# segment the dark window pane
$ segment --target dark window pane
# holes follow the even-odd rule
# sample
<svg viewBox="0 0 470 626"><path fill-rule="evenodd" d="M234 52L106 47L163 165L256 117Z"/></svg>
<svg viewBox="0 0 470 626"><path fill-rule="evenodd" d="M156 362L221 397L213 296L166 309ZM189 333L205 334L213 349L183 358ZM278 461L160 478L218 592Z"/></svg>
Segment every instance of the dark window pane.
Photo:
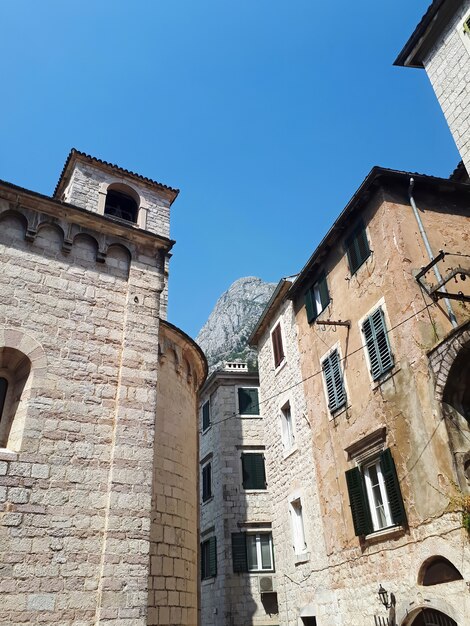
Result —
<svg viewBox="0 0 470 626"><path fill-rule="evenodd" d="M240 415L259 415L259 407L258 388L238 388L238 392L239 412Z"/></svg>
<svg viewBox="0 0 470 626"><path fill-rule="evenodd" d="M1 377L0 380L0 421L1 419L3 414L3 410L5 405L6 396L8 388L8 382L5 378Z"/></svg>

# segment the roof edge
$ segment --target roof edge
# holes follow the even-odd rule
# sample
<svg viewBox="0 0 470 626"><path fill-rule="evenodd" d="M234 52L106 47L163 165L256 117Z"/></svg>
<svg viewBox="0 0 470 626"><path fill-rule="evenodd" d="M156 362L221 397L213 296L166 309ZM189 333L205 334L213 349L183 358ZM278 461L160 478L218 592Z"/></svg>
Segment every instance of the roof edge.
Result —
<svg viewBox="0 0 470 626"><path fill-rule="evenodd" d="M274 291L259 318L247 341L248 345L253 347L257 346L261 334L264 330L264 328L270 319L270 314L276 305L283 301L285 295L289 290L292 284L292 282L283 277L278 283Z"/></svg>

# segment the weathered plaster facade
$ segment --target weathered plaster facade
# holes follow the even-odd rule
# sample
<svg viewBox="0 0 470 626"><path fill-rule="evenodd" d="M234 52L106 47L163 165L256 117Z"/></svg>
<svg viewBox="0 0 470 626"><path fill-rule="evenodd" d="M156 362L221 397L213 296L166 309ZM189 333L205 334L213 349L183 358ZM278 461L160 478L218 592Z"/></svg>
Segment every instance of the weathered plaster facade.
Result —
<svg viewBox="0 0 470 626"><path fill-rule="evenodd" d="M200 392L200 469L211 463L212 487L211 497L204 502L201 483L200 502L200 539L202 543L215 536L217 553L216 575L201 580L201 623L205 626L237 626L243 624L262 626L273 626L277 624L277 606L272 593L262 599L258 586L260 572L248 572L234 573L232 555L232 533L247 532L255 533L257 529L271 533L272 511L271 507L272 485L269 469L269 458L266 459L266 471L267 488L262 490L247 490L243 488L241 456L244 452L257 451L266 455L263 399L260 397L260 415L240 416L237 395L238 387L258 387L258 373L247 372L246 365L234 363L212 374ZM210 402L210 426L203 430L202 408L206 402ZM274 551L276 560L276 545Z"/></svg>
<svg viewBox="0 0 470 626"><path fill-rule="evenodd" d="M164 216L152 205L148 210L155 225L153 232L91 211L92 194L70 196L66 202L2 183L0 187L0 243L2 302L0 306L0 374L9 384L2 417L0 463L1 624L39 623L84 626L111 624L142 626L149 624L196 624L195 531L197 511L193 488L196 456L195 397L205 375L204 357L190 339L160 320L166 284L166 259L172 243L168 238L169 201ZM89 161L88 184L95 186L96 160L72 151L58 187ZM150 181L140 186L139 177L105 163L102 168L145 193ZM162 364L170 338L182 357L183 371ZM175 443L170 429L184 429L186 436ZM171 384L174 396L167 400Z"/></svg>

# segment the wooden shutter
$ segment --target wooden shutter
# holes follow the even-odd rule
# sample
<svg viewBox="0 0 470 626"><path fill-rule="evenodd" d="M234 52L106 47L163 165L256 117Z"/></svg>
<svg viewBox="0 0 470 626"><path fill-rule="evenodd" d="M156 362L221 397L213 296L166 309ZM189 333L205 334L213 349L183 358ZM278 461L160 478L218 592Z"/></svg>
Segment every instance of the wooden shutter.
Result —
<svg viewBox="0 0 470 626"><path fill-rule="evenodd" d="M284 359L284 354L282 342L281 326L278 324L272 333L272 340L274 357L275 367L278 367Z"/></svg>
<svg viewBox="0 0 470 626"><path fill-rule="evenodd" d="M206 403L204 403L202 411L203 415L202 419L203 423L202 426L203 430L206 430L210 425L210 404L208 400Z"/></svg>
<svg viewBox="0 0 470 626"><path fill-rule="evenodd" d="M341 369L339 355L337 349L323 361L323 371L327 390L328 400L328 406L331 412L335 411L346 403L346 396Z"/></svg>
<svg viewBox="0 0 470 626"><path fill-rule="evenodd" d="M378 379L381 375L393 367L394 362L388 339L383 310L379 308L363 322L363 330L370 362L372 376L374 380Z"/></svg>
<svg viewBox="0 0 470 626"><path fill-rule="evenodd" d="M307 290L304 295L305 306L306 308L307 319L309 323L313 322L317 316L315 303L314 296L313 287Z"/></svg>
<svg viewBox="0 0 470 626"><path fill-rule="evenodd" d="M208 541L209 546L208 547L208 565L207 572L209 577L215 577L217 574L217 547L216 536L211 536Z"/></svg>
<svg viewBox="0 0 470 626"><path fill-rule="evenodd" d="M261 453L249 453L241 455L242 461L243 485L243 489L266 489L266 483L264 459L264 455Z"/></svg>
<svg viewBox="0 0 470 626"><path fill-rule="evenodd" d="M359 468L356 467L346 472L346 477L353 523L356 536L361 536L366 535L372 532L373 528L368 501L365 491L365 487L362 474Z"/></svg>
<svg viewBox="0 0 470 626"><path fill-rule="evenodd" d="M351 235L345 240L349 266L351 274L354 274L369 256L370 254L370 250L364 225L363 225L362 221L355 229Z"/></svg>
<svg viewBox="0 0 470 626"><path fill-rule="evenodd" d="M202 500L205 501L209 499L212 495L211 490L211 463L209 463L203 467L202 472L202 485L203 489L202 494Z"/></svg>
<svg viewBox="0 0 470 626"><path fill-rule="evenodd" d="M241 533L232 533L232 554L233 572L236 573L244 572L248 572L247 550L246 543L246 533L239 532Z"/></svg>
<svg viewBox="0 0 470 626"><path fill-rule="evenodd" d="M321 306L323 311L326 307L329 304L330 300L327 283L326 276L327 275L323 274L318 282L318 287L320 295ZM321 311L317 312L320 313Z"/></svg>
<svg viewBox="0 0 470 626"><path fill-rule="evenodd" d="M380 464L386 488L390 511L393 523L396 525L400 525L406 522L406 515L394 461L390 449L385 449L380 456Z"/></svg>
<svg viewBox="0 0 470 626"><path fill-rule="evenodd" d="M239 411L240 415L259 415L259 409L258 388L238 388Z"/></svg>

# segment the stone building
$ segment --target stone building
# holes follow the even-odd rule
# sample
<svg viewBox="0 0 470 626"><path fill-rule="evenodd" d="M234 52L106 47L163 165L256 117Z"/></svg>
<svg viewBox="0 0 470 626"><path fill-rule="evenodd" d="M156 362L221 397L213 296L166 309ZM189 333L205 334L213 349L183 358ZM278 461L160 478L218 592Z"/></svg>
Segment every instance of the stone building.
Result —
<svg viewBox="0 0 470 626"><path fill-rule="evenodd" d="M275 626L277 622L277 606L275 590L275 548L273 540L271 497L271 476L265 468L266 442L263 398L259 396L257 372L250 372L244 363L226 363L223 369L216 370L208 379L200 393L200 483L201 623L205 626L237 626L243 624L252 624L258 626Z"/></svg>
<svg viewBox="0 0 470 626"><path fill-rule="evenodd" d="M207 375L205 358L191 338L166 321L168 261L173 242L169 237L170 208L177 195L176 190L72 149L52 198L5 182L0 182L0 282L3 296L0 305L0 523L1 577L0 624L33 624L146 626L151 624L192 625L197 624L197 391Z"/></svg>
<svg viewBox="0 0 470 626"><path fill-rule="evenodd" d="M395 65L417 68L424 68L430 80L466 168L470 173L470 0L434 0L395 61Z"/></svg>

